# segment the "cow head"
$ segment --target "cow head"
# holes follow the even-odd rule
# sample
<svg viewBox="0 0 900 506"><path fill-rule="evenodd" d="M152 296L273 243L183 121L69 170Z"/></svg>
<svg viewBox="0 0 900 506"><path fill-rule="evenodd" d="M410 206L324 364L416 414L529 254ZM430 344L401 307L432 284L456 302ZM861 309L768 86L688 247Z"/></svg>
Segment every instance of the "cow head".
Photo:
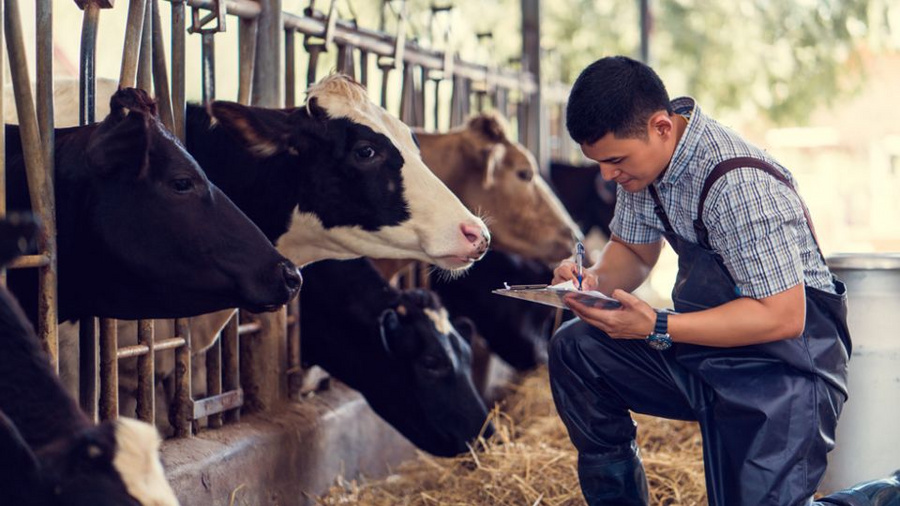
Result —
<svg viewBox="0 0 900 506"><path fill-rule="evenodd" d="M83 309L92 314L121 318L181 317L239 305L254 311L274 309L291 299L300 288L301 279L294 265L280 255L258 229L206 176L179 141L161 125L154 104L142 90L125 89L117 92L110 100L111 113L90 134L84 153L90 179L88 214L90 238L77 231L67 239L82 248L83 256L79 258L60 258L70 271L81 271L86 281L80 289L90 287L92 296L79 299L94 301L94 306ZM64 249L65 239L60 238L60 251ZM67 217L61 216L61 231Z"/></svg>
<svg viewBox="0 0 900 506"><path fill-rule="evenodd" d="M33 452L10 420L0 412L0 468L4 469L0 482L4 491L4 501L21 506L177 506L179 503L165 477L158 456L159 437L153 427L142 422L126 419L115 422L107 422Z"/></svg>
<svg viewBox="0 0 900 506"><path fill-rule="evenodd" d="M429 134L417 132L421 145L422 156L428 166L456 193L466 206L485 216L491 227L495 249L519 254L552 264L570 256L580 232L557 198L540 175L533 155L520 144L509 137L505 123L499 115L492 113L483 113L473 117L463 126L445 134Z"/></svg>
<svg viewBox="0 0 900 506"><path fill-rule="evenodd" d="M421 290L402 291L397 305L384 311L379 319L382 342L405 386L401 396L407 401L403 412L381 414L396 428L420 448L438 456L453 456L467 451L467 447L485 428L484 436L489 437L494 429L489 424L484 428L487 411L472 381L472 353L469 344L450 324L446 311L432 292Z"/></svg>
<svg viewBox="0 0 900 506"><path fill-rule="evenodd" d="M466 269L488 249L490 234L482 221L467 210L458 199L423 163L413 135L407 126L371 101L362 85L343 75L331 75L309 89L305 107L285 110L267 110L226 102L213 102L211 112L220 125L233 132L259 158L287 160L296 174L297 211L290 231L279 240L279 248L300 264L327 258L349 258L361 256L388 258L415 258L451 270Z"/></svg>

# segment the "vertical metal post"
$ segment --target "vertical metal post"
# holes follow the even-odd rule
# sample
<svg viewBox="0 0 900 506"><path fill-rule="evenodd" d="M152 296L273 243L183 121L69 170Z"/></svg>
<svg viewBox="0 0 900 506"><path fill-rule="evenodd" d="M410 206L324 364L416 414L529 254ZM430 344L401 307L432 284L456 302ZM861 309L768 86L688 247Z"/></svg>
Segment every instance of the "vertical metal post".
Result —
<svg viewBox="0 0 900 506"><path fill-rule="evenodd" d="M131 0L129 6L123 51L122 62L119 81L119 87L134 87L136 83L136 73L144 23L145 6L146 0Z"/></svg>
<svg viewBox="0 0 900 506"><path fill-rule="evenodd" d="M152 20L153 16L152 9L153 0L146 0L141 39L140 40L136 87L144 90L153 96L152 63L153 59L152 50Z"/></svg>
<svg viewBox="0 0 900 506"><path fill-rule="evenodd" d="M640 49L641 53L641 61L649 65L650 54L649 53L650 33L652 20L649 2L651 0L639 0L640 18L640 27L641 37L640 41L641 45Z"/></svg>
<svg viewBox="0 0 900 506"><path fill-rule="evenodd" d="M222 343L221 336L206 350L206 380L207 386L206 397L212 397L222 393ZM222 426L223 418L221 414L208 415L208 428L219 428Z"/></svg>
<svg viewBox="0 0 900 506"><path fill-rule="evenodd" d="M295 49L296 45L295 34L294 30L289 29L285 29L284 33L285 41L285 106L290 108L296 106L296 54Z"/></svg>
<svg viewBox="0 0 900 506"><path fill-rule="evenodd" d="M548 151L546 135L546 116L543 108L540 35L540 0L521 0L522 12L522 26L523 42L522 46L523 60L523 70L530 72L535 78L537 89L535 93L523 100L527 105L525 117L520 117L518 121L527 123L526 137L520 140L530 149L537 159L539 168L544 171L548 164Z"/></svg>
<svg viewBox="0 0 900 506"><path fill-rule="evenodd" d="M45 161L28 71L18 0L6 0L4 22L9 63L20 124L22 146L27 173L28 187L33 210L42 223L38 243L42 254L49 259L48 264L39 268L38 335L54 369L58 372L58 346L56 297L57 277L55 203L52 185L52 175L46 171Z"/></svg>
<svg viewBox="0 0 900 506"><path fill-rule="evenodd" d="M95 87L96 75L95 70L96 52L97 30L100 7L95 1L89 1L84 4L84 10L81 37L79 91L79 123L83 125L95 123Z"/></svg>
<svg viewBox="0 0 900 506"><path fill-rule="evenodd" d="M201 48L202 71L202 99L205 106L215 99L215 41L213 33L201 33L202 49Z"/></svg>
<svg viewBox="0 0 900 506"><path fill-rule="evenodd" d="M36 7L36 100L36 109L43 147L45 171L53 177L54 171L54 126L53 113L54 109L53 98L53 41L52 4L51 0L36 0Z"/></svg>
<svg viewBox="0 0 900 506"><path fill-rule="evenodd" d="M153 320L139 320L138 325L138 344L146 345L150 349L148 353L137 358L138 389L137 390L137 417L141 420L153 424L155 419L155 341Z"/></svg>
<svg viewBox="0 0 900 506"><path fill-rule="evenodd" d="M189 319L175 319L176 335L185 339L185 344L175 350L175 375L174 426L176 437L184 438L192 436L193 402L191 388L191 337Z"/></svg>
<svg viewBox="0 0 900 506"><path fill-rule="evenodd" d="M159 8L159 0L149 0L152 8L152 26L153 80L160 118L163 123L170 131L175 132L175 124L173 114L166 62L161 20Z"/></svg>
<svg viewBox="0 0 900 506"><path fill-rule="evenodd" d="M368 87L369 65L369 52L361 50L359 55L360 59L360 77L359 81L363 86Z"/></svg>
<svg viewBox="0 0 900 506"><path fill-rule="evenodd" d="M172 17L172 31L171 35L172 57L171 61L172 69L172 98L173 116L176 136L185 143L185 32L185 7L184 0L171 0Z"/></svg>
<svg viewBox="0 0 900 506"><path fill-rule="evenodd" d="M239 310L235 314L226 325L221 334L223 370L222 385L225 391L232 391L240 389L240 370L239 337L238 331L239 325ZM227 423L234 423L239 421L240 417L240 409L237 408L224 413L224 421Z"/></svg>
<svg viewBox="0 0 900 506"><path fill-rule="evenodd" d="M99 347L100 349L97 319L93 317L84 317L79 322L79 360L78 367L79 389L79 401L82 411L94 422L99 422Z"/></svg>
<svg viewBox="0 0 900 506"><path fill-rule="evenodd" d="M113 420L118 418L118 364L117 325L115 319L100 318L100 368L100 419L105 420Z"/></svg>
<svg viewBox="0 0 900 506"><path fill-rule="evenodd" d="M253 80L252 104L264 107L282 107L281 50L281 39L280 35L283 28L282 11L282 0L259 0L261 11L258 21L258 32L256 54L256 69Z"/></svg>
<svg viewBox="0 0 900 506"><path fill-rule="evenodd" d="M238 102L244 105L250 105L252 87L255 65L257 34L257 20L240 19L238 33L239 49L239 77Z"/></svg>

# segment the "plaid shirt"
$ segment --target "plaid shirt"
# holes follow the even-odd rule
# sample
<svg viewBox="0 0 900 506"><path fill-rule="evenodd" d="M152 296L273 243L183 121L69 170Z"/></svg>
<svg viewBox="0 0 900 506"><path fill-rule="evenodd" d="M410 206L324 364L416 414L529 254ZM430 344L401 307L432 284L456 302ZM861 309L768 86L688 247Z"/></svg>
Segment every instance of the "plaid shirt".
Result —
<svg viewBox="0 0 900 506"><path fill-rule="evenodd" d="M800 283L831 293L835 292L830 272L820 257L815 241L807 226L801 202L795 193L771 176L758 169L749 167L732 170L712 186L705 203L704 218L712 248L720 255L742 295L759 299L782 292ZM656 185L664 208L676 233L688 241L697 242L692 222L696 218L699 196L705 179L719 162L736 157L753 157L767 161L783 172L796 189L796 183L789 172L764 151L744 141L734 132L703 114L692 98L682 97L672 101L674 112L689 117L688 125L674 153L668 168ZM628 243L643 244L659 241L665 228L654 212L653 200L646 189L636 193L627 192L619 187L614 217L611 224L612 233Z"/></svg>

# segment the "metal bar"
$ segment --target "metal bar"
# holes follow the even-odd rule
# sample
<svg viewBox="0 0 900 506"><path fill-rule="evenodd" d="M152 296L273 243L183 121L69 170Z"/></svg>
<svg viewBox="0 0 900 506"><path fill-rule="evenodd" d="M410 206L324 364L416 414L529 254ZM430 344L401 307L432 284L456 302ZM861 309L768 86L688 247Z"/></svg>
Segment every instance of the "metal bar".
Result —
<svg viewBox="0 0 900 506"><path fill-rule="evenodd" d="M262 325L258 322L252 322L248 323L239 325L238 330L239 335L243 335L258 332L262 330Z"/></svg>
<svg viewBox="0 0 900 506"><path fill-rule="evenodd" d="M33 210L42 223L38 243L42 253L50 259L49 264L39 268L38 335L54 370L58 372L58 349L56 291L56 237L55 204L51 174L46 170L41 136L38 126L28 70L18 0L7 0L4 5L5 12L4 21L6 42L17 110L19 116L21 139L27 174L28 188Z"/></svg>
<svg viewBox="0 0 900 506"><path fill-rule="evenodd" d="M239 77L238 102L244 105L250 104L255 63L257 35L257 21L254 19L241 19L239 23L238 39L239 47Z"/></svg>
<svg viewBox="0 0 900 506"><path fill-rule="evenodd" d="M396 47L396 39L392 36L375 31L357 27L351 23L338 20L332 35L336 44L344 44L356 47L363 51L380 56L394 56ZM403 61L429 69L440 70L445 69L444 53L420 47L412 42L407 42L402 57ZM514 72L507 70L497 70L496 74L491 77L491 81L494 85L522 91L526 93L533 93L538 89L534 76L527 72ZM284 12L284 26L302 33L318 37L324 37L327 21L319 17L305 17ZM486 66L455 59L451 73L478 81L486 80L490 69Z"/></svg>
<svg viewBox="0 0 900 506"><path fill-rule="evenodd" d="M209 416L211 420L220 413L230 410L234 410L241 407L244 401L242 390L239 389L214 396L195 401L193 403L193 410L192 415L194 420Z"/></svg>
<svg viewBox="0 0 900 506"><path fill-rule="evenodd" d="M96 317L86 317L79 320L79 400L82 411L94 422L99 422L99 338Z"/></svg>
<svg viewBox="0 0 900 506"><path fill-rule="evenodd" d="M294 30L284 30L285 42L285 106L289 108L296 106L296 53L295 49L296 43Z"/></svg>
<svg viewBox="0 0 900 506"><path fill-rule="evenodd" d="M154 349L155 352L159 352L164 350L173 349L186 345L186 340L182 337L174 337L161 340L155 342Z"/></svg>
<svg viewBox="0 0 900 506"><path fill-rule="evenodd" d="M408 64L403 66L402 75L401 96L400 105L400 111L399 116L401 120L408 125L413 126L421 126L416 123L417 112L416 114L415 93L414 70L412 65Z"/></svg>
<svg viewBox="0 0 900 506"><path fill-rule="evenodd" d="M288 382L288 392L291 399L299 400L302 383L302 374L299 372L292 373L289 371L301 371L301 338L299 321L300 311L299 299L301 294L287 305L287 317L288 369L289 373Z"/></svg>
<svg viewBox="0 0 900 506"><path fill-rule="evenodd" d="M207 387L206 398L216 398L222 394L222 368L221 339L216 339L213 344L206 352L206 377ZM208 428L220 428L222 425L222 416L218 414L210 414L208 420ZM198 405L195 403L195 419Z"/></svg>
<svg viewBox="0 0 900 506"><path fill-rule="evenodd" d="M184 338L185 345L175 350L175 382L176 386L173 410L174 416L174 427L176 437L184 438L192 436L193 404L191 389L191 342L189 319L175 319L176 334Z"/></svg>
<svg viewBox="0 0 900 506"><path fill-rule="evenodd" d="M17 258L8 265L6 269L34 268L46 266L50 264L50 257L46 255L26 255Z"/></svg>
<svg viewBox="0 0 900 506"><path fill-rule="evenodd" d="M323 50L323 46L319 45L306 45L306 48L309 54L308 60L307 77L307 87L311 87L316 82L317 76L317 71L319 55Z"/></svg>
<svg viewBox="0 0 900 506"><path fill-rule="evenodd" d="M137 419L153 424L155 419L155 377L154 328L153 320L138 320L138 344L148 348L148 353L138 357L137 362L138 383L137 394Z"/></svg>
<svg viewBox="0 0 900 506"><path fill-rule="evenodd" d="M434 126L434 130L437 132L441 131L440 124L440 85L442 80L438 79L433 79L434 87L434 118L433 122Z"/></svg>
<svg viewBox="0 0 900 506"><path fill-rule="evenodd" d="M541 54L540 39L541 35L540 24L541 15L540 0L521 0L522 18L522 40L523 70L533 74L536 87L523 102L527 105L526 112L527 116L519 118L520 122L524 121L528 126L527 137L519 139L534 155L538 163L538 167L545 171L549 164L548 136L544 135L547 130L546 114L542 102L541 77Z"/></svg>
<svg viewBox="0 0 900 506"><path fill-rule="evenodd" d="M54 141L55 137L53 116L54 112L53 87L53 39L52 4L51 0L36 0L36 107L37 117L41 133L44 161L44 169L53 179L54 169Z"/></svg>
<svg viewBox="0 0 900 506"><path fill-rule="evenodd" d="M152 68L153 80L160 119L169 131L175 132L175 126L168 77L168 70L166 65L165 50L159 6L159 0L150 0L152 19Z"/></svg>
<svg viewBox="0 0 900 506"><path fill-rule="evenodd" d="M416 127L425 127L426 88L428 70L419 66L418 85L414 96L415 100L414 102L416 107Z"/></svg>
<svg viewBox="0 0 900 506"><path fill-rule="evenodd" d="M117 325L115 319L100 318L100 329L99 352L100 360L99 364L100 382L99 415L102 420L115 420L118 416L118 368L117 345Z"/></svg>
<svg viewBox="0 0 900 506"><path fill-rule="evenodd" d="M153 15L152 8L153 0L146 0L141 39L140 39L136 86L148 92L148 94L153 95L153 82L152 78L153 62L152 33L153 27L152 23Z"/></svg>
<svg viewBox="0 0 900 506"><path fill-rule="evenodd" d="M261 13L261 6L255 2L243 0L228 0L224 2L226 9L226 13L236 16L242 19L255 19L259 17ZM209 10L213 10L215 6L214 0L187 0L187 5L193 8L200 8ZM174 3L182 0L168 0Z"/></svg>
<svg viewBox="0 0 900 506"><path fill-rule="evenodd" d="M205 106L215 99L215 43L214 34L205 32L201 34L201 41L202 79L202 99Z"/></svg>
<svg viewBox="0 0 900 506"><path fill-rule="evenodd" d="M149 355L150 351L149 346L140 344L117 348L117 356L119 360L127 358L131 358L144 356Z"/></svg>
<svg viewBox="0 0 900 506"><path fill-rule="evenodd" d="M258 33L256 53L256 70L254 74L251 104L263 107L281 107L283 103L282 98L282 82L281 75L282 69L281 44L280 35L283 28L281 0L259 0L261 11L258 21Z"/></svg>
<svg viewBox="0 0 900 506"><path fill-rule="evenodd" d="M640 33L641 37L640 42L640 47L641 61L649 64L650 52L650 32L652 23L652 19L650 9L649 0L639 0L640 20Z"/></svg>
<svg viewBox="0 0 900 506"><path fill-rule="evenodd" d="M233 391L240 390L240 358L239 353L238 314L236 313L226 325L221 334L223 371L222 378L222 385L225 391L229 392ZM224 423L235 423L239 421L240 415L240 410L236 408L225 413L224 418Z"/></svg>
<svg viewBox="0 0 900 506"><path fill-rule="evenodd" d="M172 30L171 35L172 57L171 61L172 69L172 102L174 126L174 133L181 141L185 142L185 32L185 3L181 0L171 0L171 8Z"/></svg>
<svg viewBox="0 0 900 506"><path fill-rule="evenodd" d="M337 63L336 67L338 72L342 73L354 79L356 74L355 70L355 66L353 58L353 46L339 45L338 48Z"/></svg>
<svg viewBox="0 0 900 506"><path fill-rule="evenodd" d="M95 70L97 31L100 6L95 2L91 1L85 4L81 34L79 94L79 123L83 125L95 123L95 83L96 77Z"/></svg>
<svg viewBox="0 0 900 506"><path fill-rule="evenodd" d="M369 51L361 51L359 56L360 60L360 77L359 81L362 85L366 87L368 86L369 66Z"/></svg>
<svg viewBox="0 0 900 506"><path fill-rule="evenodd" d="M136 81L136 73L139 53L144 23L143 21L145 10L145 6L146 0L130 0L128 13L119 83L119 88L131 87L135 87Z"/></svg>
<svg viewBox="0 0 900 506"><path fill-rule="evenodd" d="M378 65L382 72L381 90L380 99L380 103L381 107L387 109L388 86L389 80L390 67L385 67Z"/></svg>

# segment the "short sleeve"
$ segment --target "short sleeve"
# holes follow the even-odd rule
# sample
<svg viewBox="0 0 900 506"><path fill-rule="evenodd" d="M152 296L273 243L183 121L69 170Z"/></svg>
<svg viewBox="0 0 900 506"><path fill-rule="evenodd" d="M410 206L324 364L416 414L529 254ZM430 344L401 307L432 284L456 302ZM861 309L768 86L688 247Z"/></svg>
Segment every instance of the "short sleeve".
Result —
<svg viewBox="0 0 900 506"><path fill-rule="evenodd" d="M658 242L662 236L660 231L648 225L638 214L635 209L634 195L626 192L620 188L618 189L616 205L613 218L610 224L610 229L613 234L621 239L625 242L635 244L645 244Z"/></svg>
<svg viewBox="0 0 900 506"><path fill-rule="evenodd" d="M801 201L793 190L774 178L756 169L748 168L732 171L713 187L706 204L703 220L709 232L710 245L719 253L732 276L741 295L761 299L784 291L803 282L803 264L800 251L804 236L808 231Z"/></svg>

